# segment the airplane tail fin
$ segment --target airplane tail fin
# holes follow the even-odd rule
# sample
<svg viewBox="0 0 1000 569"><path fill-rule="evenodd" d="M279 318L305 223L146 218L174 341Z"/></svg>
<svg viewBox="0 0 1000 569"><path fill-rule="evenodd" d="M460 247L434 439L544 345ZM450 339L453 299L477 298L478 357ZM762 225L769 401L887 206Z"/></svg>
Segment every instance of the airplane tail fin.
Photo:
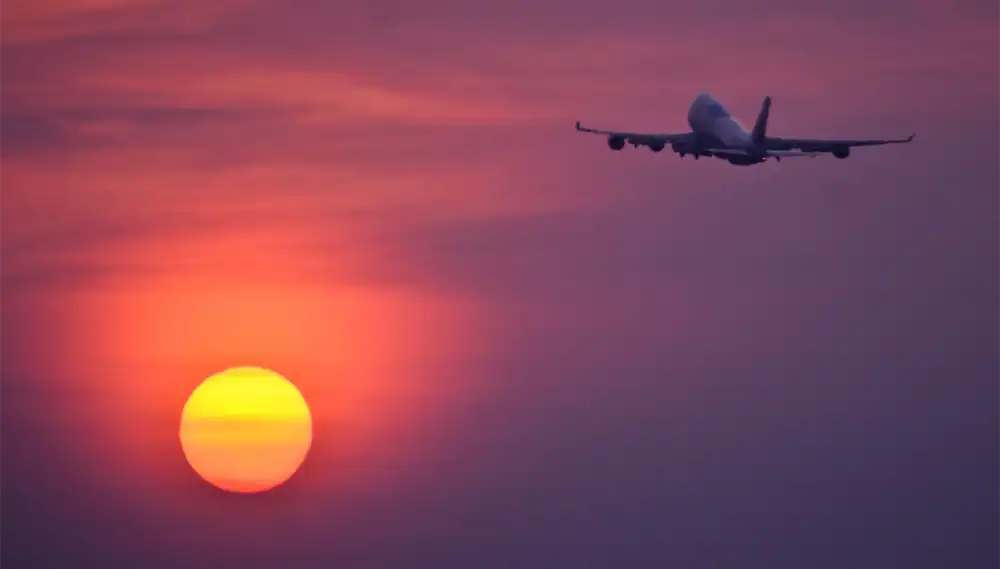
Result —
<svg viewBox="0 0 1000 569"><path fill-rule="evenodd" d="M765 97L761 108L752 131L752 140L755 142L761 142L765 139L771 101L771 97Z"/></svg>

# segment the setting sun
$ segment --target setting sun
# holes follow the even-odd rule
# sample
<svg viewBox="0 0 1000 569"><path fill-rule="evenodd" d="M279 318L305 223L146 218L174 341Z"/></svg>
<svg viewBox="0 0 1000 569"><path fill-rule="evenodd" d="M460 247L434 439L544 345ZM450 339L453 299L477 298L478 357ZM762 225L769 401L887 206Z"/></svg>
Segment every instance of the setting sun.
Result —
<svg viewBox="0 0 1000 569"><path fill-rule="evenodd" d="M312 440L312 422L309 409L299 390L281 375L263 368L240 367L229 369L209 377L191 394L182 412L180 438L184 454L191 467L205 480L224 490L245 493L263 492L284 483L298 470L308 453Z"/></svg>

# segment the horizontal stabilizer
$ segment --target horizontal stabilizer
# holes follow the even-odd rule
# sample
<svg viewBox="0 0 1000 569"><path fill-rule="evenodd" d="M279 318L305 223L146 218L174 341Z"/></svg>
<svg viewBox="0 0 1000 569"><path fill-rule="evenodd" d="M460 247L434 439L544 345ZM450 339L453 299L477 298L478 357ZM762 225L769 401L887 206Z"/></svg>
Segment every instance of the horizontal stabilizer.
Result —
<svg viewBox="0 0 1000 569"><path fill-rule="evenodd" d="M769 156L779 157L783 158L788 157L814 157L822 155L824 153L818 152L795 151L791 150L786 151L780 150L769 150L765 152Z"/></svg>
<svg viewBox="0 0 1000 569"><path fill-rule="evenodd" d="M794 157L815 157L821 155L821 152L809 152L793 150L768 150L764 152L764 156L781 158ZM745 150L725 148L721 149L709 149L705 150L706 153L719 156L731 156L748 157L753 155Z"/></svg>

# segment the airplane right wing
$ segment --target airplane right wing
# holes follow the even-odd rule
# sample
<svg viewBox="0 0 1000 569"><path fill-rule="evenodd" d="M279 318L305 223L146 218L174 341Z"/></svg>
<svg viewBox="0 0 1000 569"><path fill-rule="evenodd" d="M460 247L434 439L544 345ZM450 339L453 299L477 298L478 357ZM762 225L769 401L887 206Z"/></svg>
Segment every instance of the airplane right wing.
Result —
<svg viewBox="0 0 1000 569"><path fill-rule="evenodd" d="M690 140L694 133L662 134L636 133L630 132L604 130L582 127L578 120L575 126L577 131L607 136L609 145L613 148L620 149L627 143L637 146L648 146L652 149L657 150L661 150L668 144Z"/></svg>

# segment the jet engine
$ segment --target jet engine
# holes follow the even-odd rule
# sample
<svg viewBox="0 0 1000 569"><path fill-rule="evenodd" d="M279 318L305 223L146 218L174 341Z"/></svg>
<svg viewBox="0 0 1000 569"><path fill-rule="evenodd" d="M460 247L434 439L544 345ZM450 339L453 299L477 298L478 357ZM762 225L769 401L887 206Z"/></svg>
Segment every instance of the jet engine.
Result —
<svg viewBox="0 0 1000 569"><path fill-rule="evenodd" d="M625 145L625 139L622 137L613 135L608 137L608 145L612 150L619 151L623 149Z"/></svg>
<svg viewBox="0 0 1000 569"><path fill-rule="evenodd" d="M836 158L841 159L845 159L849 156L850 152L850 147L838 147L833 150L832 153Z"/></svg>
<svg viewBox="0 0 1000 569"><path fill-rule="evenodd" d="M691 154L695 153L696 148L691 144L681 141L675 141L671 143L672 150L677 153L682 157L687 154Z"/></svg>
<svg viewBox="0 0 1000 569"><path fill-rule="evenodd" d="M662 151L665 147L665 143L660 140L653 140L648 143L649 149L654 152L658 152Z"/></svg>

